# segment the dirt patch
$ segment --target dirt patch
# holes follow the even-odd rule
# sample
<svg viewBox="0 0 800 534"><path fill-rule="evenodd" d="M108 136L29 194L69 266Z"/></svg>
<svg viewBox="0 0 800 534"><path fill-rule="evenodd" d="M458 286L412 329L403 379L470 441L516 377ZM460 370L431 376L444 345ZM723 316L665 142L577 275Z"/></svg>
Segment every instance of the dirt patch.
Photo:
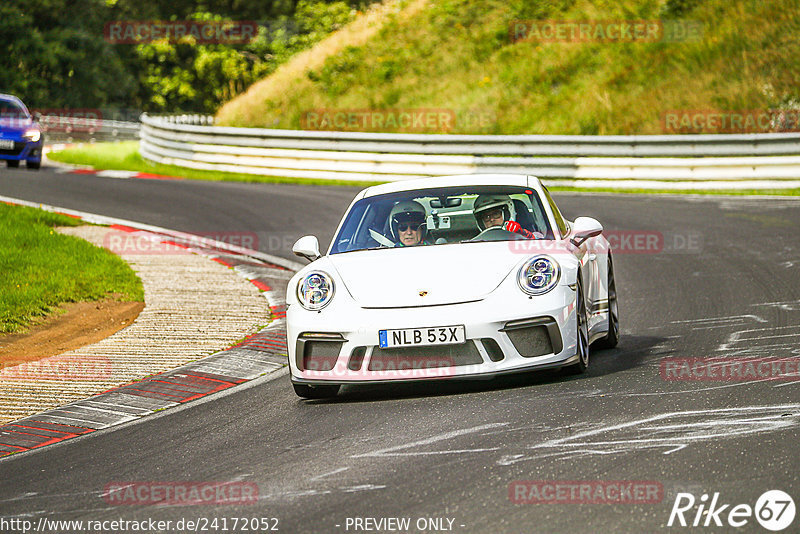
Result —
<svg viewBox="0 0 800 534"><path fill-rule="evenodd" d="M59 307L58 311L50 315L24 333L0 335L0 368L49 357L99 341L130 325L144 308L144 302L119 302L111 299L94 302L66 303Z"/></svg>

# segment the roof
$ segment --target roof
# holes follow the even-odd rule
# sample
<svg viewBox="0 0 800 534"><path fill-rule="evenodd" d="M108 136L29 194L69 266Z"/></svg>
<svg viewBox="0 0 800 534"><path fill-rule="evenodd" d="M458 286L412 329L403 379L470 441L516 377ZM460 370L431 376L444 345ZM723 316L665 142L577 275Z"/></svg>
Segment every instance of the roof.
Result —
<svg viewBox="0 0 800 534"><path fill-rule="evenodd" d="M8 100L16 102L22 104L22 103L21 99L13 95L0 93L0 99L4 100Z"/></svg>
<svg viewBox="0 0 800 534"><path fill-rule="evenodd" d="M503 185L527 187L538 182L538 178L521 174L470 174L468 175L456 175L432 177L392 182L366 188L358 197L361 198L397 192L442 187L472 185Z"/></svg>

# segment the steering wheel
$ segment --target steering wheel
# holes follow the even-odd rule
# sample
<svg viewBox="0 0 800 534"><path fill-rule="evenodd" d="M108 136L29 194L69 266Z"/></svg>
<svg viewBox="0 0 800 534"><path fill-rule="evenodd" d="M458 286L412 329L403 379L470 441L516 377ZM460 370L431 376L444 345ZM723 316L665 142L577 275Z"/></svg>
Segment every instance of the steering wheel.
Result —
<svg viewBox="0 0 800 534"><path fill-rule="evenodd" d="M524 240L525 237L517 233L508 231L499 226L493 226L485 229L476 236L468 241L497 241L520 240Z"/></svg>

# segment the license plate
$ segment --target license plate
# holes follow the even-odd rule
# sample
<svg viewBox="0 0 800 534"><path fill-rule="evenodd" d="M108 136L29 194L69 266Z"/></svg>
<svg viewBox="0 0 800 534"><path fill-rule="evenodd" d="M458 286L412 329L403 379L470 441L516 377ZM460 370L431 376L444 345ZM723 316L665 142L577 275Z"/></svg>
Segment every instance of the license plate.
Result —
<svg viewBox="0 0 800 534"><path fill-rule="evenodd" d="M14 147L14 141L12 140L0 139L0 149L13 149Z"/></svg>
<svg viewBox="0 0 800 534"><path fill-rule="evenodd" d="M465 329L464 325L458 325L454 326L449 326L418 328L383 330L379 330L379 347L384 348L438 345L461 344L466 343Z"/></svg>

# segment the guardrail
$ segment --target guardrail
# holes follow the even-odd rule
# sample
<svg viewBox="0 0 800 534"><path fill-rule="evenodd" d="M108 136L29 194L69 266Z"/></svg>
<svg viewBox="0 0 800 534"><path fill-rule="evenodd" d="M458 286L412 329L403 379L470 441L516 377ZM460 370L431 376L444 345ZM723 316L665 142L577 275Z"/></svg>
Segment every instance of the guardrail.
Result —
<svg viewBox="0 0 800 534"><path fill-rule="evenodd" d="M140 150L142 156L153 161L199 169L291 177L347 180L390 181L436 175L509 172L535 175L546 179L593 180L665 180L669 181L746 180L783 180L800 178L800 133L709 135L608 136L498 135L439 135L283 130L213 126L211 118L198 116L154 117L143 114Z"/></svg>
<svg viewBox="0 0 800 534"><path fill-rule="evenodd" d="M140 123L136 122L121 121L87 117L75 117L55 115L41 115L37 121L44 134L47 143L58 142L89 141L111 141L134 140L139 138Z"/></svg>

